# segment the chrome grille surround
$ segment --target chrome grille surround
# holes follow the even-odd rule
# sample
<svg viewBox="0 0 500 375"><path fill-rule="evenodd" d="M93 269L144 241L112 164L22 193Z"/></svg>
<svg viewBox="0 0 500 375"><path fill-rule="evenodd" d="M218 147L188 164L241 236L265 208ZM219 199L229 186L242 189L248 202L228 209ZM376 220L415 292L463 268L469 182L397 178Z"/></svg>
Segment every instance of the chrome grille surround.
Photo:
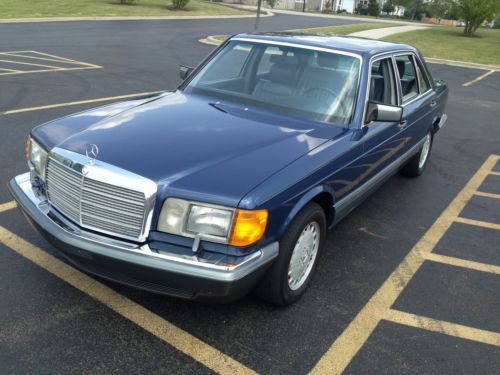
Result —
<svg viewBox="0 0 500 375"><path fill-rule="evenodd" d="M157 189L156 183L148 179L112 165L95 159L91 164L86 156L59 148L54 148L49 154L46 173L47 192L49 203L69 219L84 228L129 240L144 242L149 234Z"/></svg>

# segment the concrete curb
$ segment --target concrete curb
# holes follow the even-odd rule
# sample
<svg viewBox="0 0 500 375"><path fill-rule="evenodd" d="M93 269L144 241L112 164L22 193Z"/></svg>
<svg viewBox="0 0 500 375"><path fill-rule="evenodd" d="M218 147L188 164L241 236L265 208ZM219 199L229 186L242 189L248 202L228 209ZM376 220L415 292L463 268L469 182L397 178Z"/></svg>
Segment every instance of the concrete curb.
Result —
<svg viewBox="0 0 500 375"><path fill-rule="evenodd" d="M114 21L137 20L185 20L208 19L224 19L247 18L255 18L255 14L251 14L249 15L230 15L208 16L142 16L120 17L63 17L41 18L27 18L5 19L0 19L0 24L23 23L32 23L55 22L93 21ZM273 13L266 10L266 14L262 14L261 17L269 17L274 15Z"/></svg>
<svg viewBox="0 0 500 375"><path fill-rule="evenodd" d="M434 58L428 58L426 57L425 59L428 63L448 65L451 66L455 66L465 68L467 68L485 70L491 70L495 71L500 72L500 66L491 65L466 62L459 61Z"/></svg>
<svg viewBox="0 0 500 375"><path fill-rule="evenodd" d="M436 64L440 64L465 68L487 70L500 71L500 66L482 64L452 60L433 58L429 58L425 57L426 62ZM216 46L220 45L222 42L216 38L223 35L213 35L199 40L200 43ZM348 35L355 36L363 36L359 34L369 31L387 30L394 29L400 29L397 27L391 27L389 28L375 29L358 32L350 34ZM426 27L420 26L415 26L415 29L421 29ZM402 32L398 31L393 34Z"/></svg>
<svg viewBox="0 0 500 375"><path fill-rule="evenodd" d="M412 22L401 20L370 18L351 16L343 16L331 14L305 12L288 10L278 9L272 9L272 12L279 14L286 14L290 15L311 17L328 18L332 18L346 20L361 21L369 23L390 23L410 25L423 25L433 27L437 27L441 25L428 24L419 22ZM253 6L248 6L242 5L232 4L232 7L240 9L252 10L255 11L257 7Z"/></svg>
<svg viewBox="0 0 500 375"><path fill-rule="evenodd" d="M212 35L214 36L209 36L205 38L199 40L200 43L205 44L217 46L221 44L222 42L216 37L220 37L224 35Z"/></svg>

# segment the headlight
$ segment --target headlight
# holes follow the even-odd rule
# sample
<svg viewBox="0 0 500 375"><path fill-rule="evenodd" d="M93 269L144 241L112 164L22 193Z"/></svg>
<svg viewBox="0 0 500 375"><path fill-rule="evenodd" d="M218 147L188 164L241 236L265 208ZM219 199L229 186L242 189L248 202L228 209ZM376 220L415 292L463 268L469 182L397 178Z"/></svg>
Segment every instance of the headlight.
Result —
<svg viewBox="0 0 500 375"><path fill-rule="evenodd" d="M198 233L223 238L227 238L232 220L233 212L229 210L210 207L206 207L197 205L192 205L190 209L186 226L186 231L194 234Z"/></svg>
<svg viewBox="0 0 500 375"><path fill-rule="evenodd" d="M261 238L264 233L267 222L267 210L254 210L250 211L188 201L175 198L168 198L165 202L162 208L159 219L158 230L168 233L190 237L194 237L198 235L203 239L216 242L226 243L236 246L246 246L255 242Z"/></svg>
<svg viewBox="0 0 500 375"><path fill-rule="evenodd" d="M30 166L34 168L38 175L45 179L45 171L47 160L47 156L48 154L46 150L30 137L29 137L27 142L26 151L28 159Z"/></svg>

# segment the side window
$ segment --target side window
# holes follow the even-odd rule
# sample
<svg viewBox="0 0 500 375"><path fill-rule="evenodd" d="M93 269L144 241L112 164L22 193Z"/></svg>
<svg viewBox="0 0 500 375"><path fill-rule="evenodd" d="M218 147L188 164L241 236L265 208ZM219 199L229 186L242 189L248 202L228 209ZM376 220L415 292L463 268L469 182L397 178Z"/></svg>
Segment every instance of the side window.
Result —
<svg viewBox="0 0 500 375"><path fill-rule="evenodd" d="M419 85L420 93L423 93L429 90L430 89L430 85L426 76L419 62L417 62L417 70Z"/></svg>
<svg viewBox="0 0 500 375"><path fill-rule="evenodd" d="M391 105L397 105L396 83L391 58L386 58L384 59L374 61L371 66L371 77L369 97L369 101Z"/></svg>
<svg viewBox="0 0 500 375"><path fill-rule="evenodd" d="M416 75L416 70L414 64L413 59L411 55L400 55L396 57L396 62L400 79L402 91L403 98L403 102L410 100L418 95L418 85Z"/></svg>

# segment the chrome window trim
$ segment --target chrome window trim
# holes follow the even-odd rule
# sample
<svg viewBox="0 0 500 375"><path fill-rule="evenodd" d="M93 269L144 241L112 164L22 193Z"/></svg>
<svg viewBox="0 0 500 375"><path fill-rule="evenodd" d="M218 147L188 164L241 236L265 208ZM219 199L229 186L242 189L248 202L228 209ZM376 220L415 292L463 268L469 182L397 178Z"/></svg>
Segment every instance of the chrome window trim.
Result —
<svg viewBox="0 0 500 375"><path fill-rule="evenodd" d="M402 101L401 106L404 107L408 105L425 95L431 91L432 91L432 85L429 85L429 89L428 90L424 92L420 92L420 85L418 75L415 69L417 83L418 95L417 95L413 98L403 103ZM417 61L421 62L421 61L415 52L410 50L411 51L402 51L393 54L395 60L396 56L406 55L410 55L413 57L413 61L416 67ZM399 77L397 81L400 81Z"/></svg>
<svg viewBox="0 0 500 375"><path fill-rule="evenodd" d="M372 56L369 61L368 71L368 75L367 88L365 96L365 104L364 102L362 121L360 127L361 129L368 125L365 121L367 109L371 77L371 65L373 61L389 56L391 56L393 61L394 67L394 73L398 72L397 71L397 65L395 60L396 56L402 55L406 55L410 54L422 64L420 59L414 51L410 50L395 50L397 51L382 52ZM410 104L426 95L431 92L433 88L432 83L428 90L422 93L419 92L419 94L410 100L404 103L402 101L402 92L400 79L398 73L396 77L399 95L399 106L404 108ZM423 72L428 79L427 73Z"/></svg>
<svg viewBox="0 0 500 375"><path fill-rule="evenodd" d="M49 158L62 165L73 170L84 178L88 178L119 187L144 193L145 200L144 211L141 233L139 237L132 237L115 233L98 228L87 226L82 224L81 213L81 195L79 198L80 202L80 219L78 225L84 228L95 230L102 233L134 241L145 242L150 232L157 191L157 187L156 183L149 179L126 170L96 159L91 164L86 156L75 152L56 147L49 151Z"/></svg>
<svg viewBox="0 0 500 375"><path fill-rule="evenodd" d="M263 44L283 46L287 46L301 49L305 49L319 51L332 53L339 54L356 58L360 61L360 70L361 68L361 64L363 60L361 54L339 50L332 48L325 47L313 46L297 43L268 40L251 38L239 37L235 37L230 39L232 41L243 41Z"/></svg>
<svg viewBox="0 0 500 375"><path fill-rule="evenodd" d="M364 103L363 110L363 114L361 124L359 128L363 128L370 125L365 123L367 110L368 105L371 82L371 69L373 62L383 59L387 58L391 58L393 61L393 69L395 77L396 82L396 86L398 98L398 103L401 103L400 92L400 84L398 76L396 74L398 68L394 66L395 64L394 59L393 52L384 52L371 56L368 65L368 72L366 90Z"/></svg>
<svg viewBox="0 0 500 375"><path fill-rule="evenodd" d="M423 95L424 94L432 88L432 86L424 70L422 61L420 60L418 56L414 54L413 58L414 58L415 65L418 70L417 74L419 86L418 85L419 91L419 93ZM421 78L425 81L427 82L427 86L430 88L423 92L420 92L421 84Z"/></svg>

